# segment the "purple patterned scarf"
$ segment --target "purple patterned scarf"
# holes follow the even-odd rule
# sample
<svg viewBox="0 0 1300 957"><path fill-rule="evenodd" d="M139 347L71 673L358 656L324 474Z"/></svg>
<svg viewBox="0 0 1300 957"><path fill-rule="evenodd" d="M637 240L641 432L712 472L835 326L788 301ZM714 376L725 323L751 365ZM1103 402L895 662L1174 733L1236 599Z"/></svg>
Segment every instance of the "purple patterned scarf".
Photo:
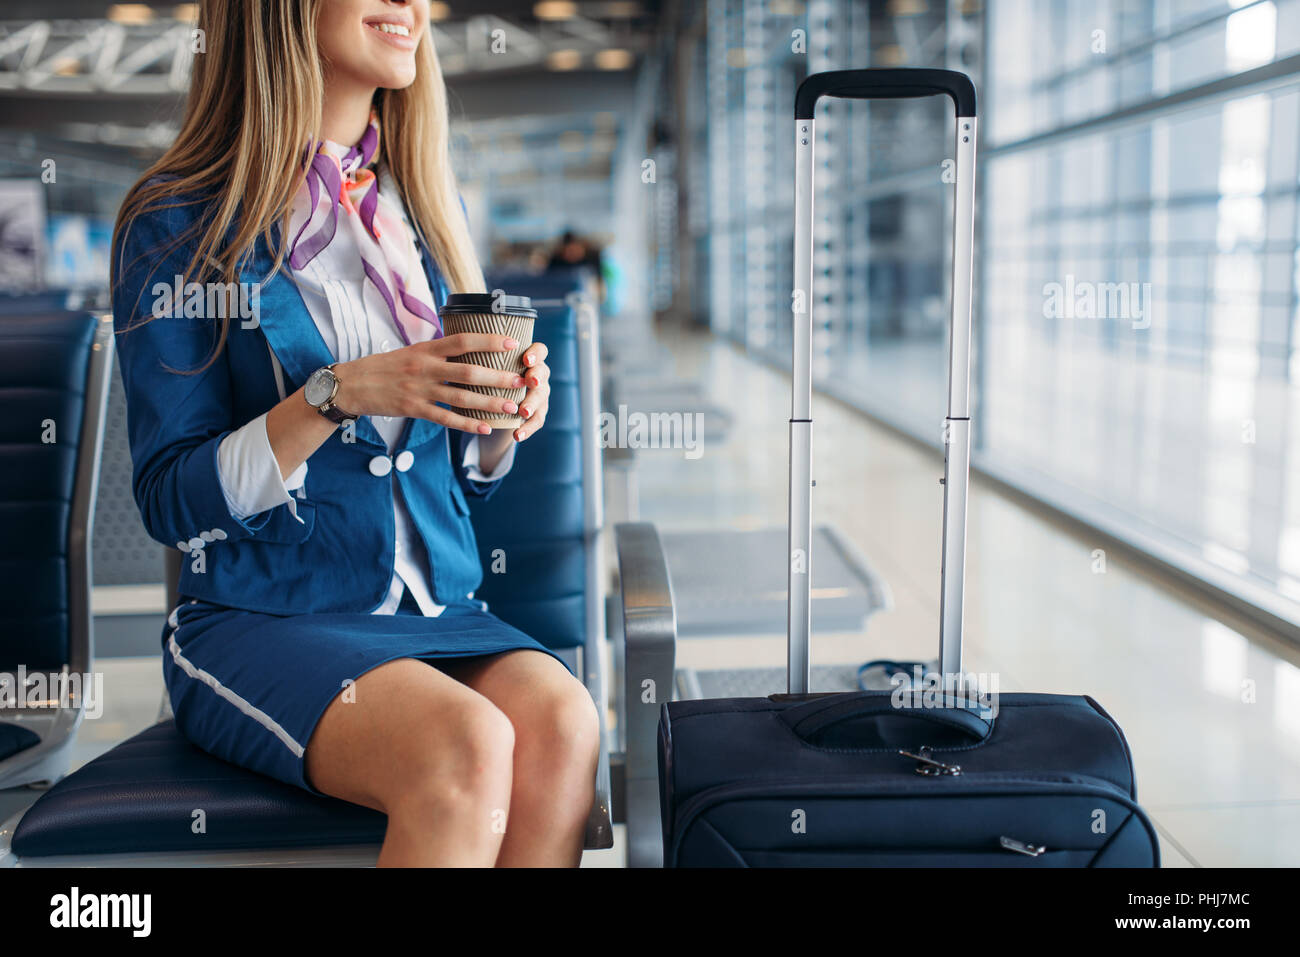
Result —
<svg viewBox="0 0 1300 957"><path fill-rule="evenodd" d="M379 197L377 178L372 167L379 152L380 131L378 116L372 112L370 122L361 140L340 158L321 142L306 167L307 216L290 244L288 262L296 272L312 261L334 238L341 209L356 236L366 276L380 293L405 344L441 337L441 324L433 306L408 292L405 278L414 269L421 269L420 256L411 231L402 221L399 213Z"/></svg>

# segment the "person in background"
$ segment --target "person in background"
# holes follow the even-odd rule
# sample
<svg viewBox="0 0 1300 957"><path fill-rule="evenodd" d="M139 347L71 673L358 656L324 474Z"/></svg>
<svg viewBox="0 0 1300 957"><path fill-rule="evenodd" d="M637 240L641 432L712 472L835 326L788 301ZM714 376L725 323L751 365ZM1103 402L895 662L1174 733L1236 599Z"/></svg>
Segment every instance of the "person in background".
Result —
<svg viewBox="0 0 1300 957"><path fill-rule="evenodd" d="M566 230L561 237L548 262L547 271L551 271L582 266L590 267L596 279L598 303L605 300L605 274L600 247L570 230Z"/></svg>

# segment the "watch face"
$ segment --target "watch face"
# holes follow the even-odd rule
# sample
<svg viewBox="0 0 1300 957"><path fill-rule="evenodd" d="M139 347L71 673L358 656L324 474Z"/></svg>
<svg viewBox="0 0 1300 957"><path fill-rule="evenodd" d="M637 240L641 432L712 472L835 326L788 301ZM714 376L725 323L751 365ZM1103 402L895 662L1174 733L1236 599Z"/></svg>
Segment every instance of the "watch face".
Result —
<svg viewBox="0 0 1300 957"><path fill-rule="evenodd" d="M309 404L318 407L328 401L335 387L335 375L327 368L322 368L313 373L306 382L304 389L304 397Z"/></svg>

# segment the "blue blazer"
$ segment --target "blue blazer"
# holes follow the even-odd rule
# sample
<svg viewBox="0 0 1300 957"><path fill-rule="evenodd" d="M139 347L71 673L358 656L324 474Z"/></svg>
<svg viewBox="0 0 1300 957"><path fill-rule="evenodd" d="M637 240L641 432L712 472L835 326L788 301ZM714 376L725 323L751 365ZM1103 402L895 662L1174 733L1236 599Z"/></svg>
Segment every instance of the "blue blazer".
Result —
<svg viewBox="0 0 1300 957"><path fill-rule="evenodd" d="M392 456L409 450L415 459L408 471L372 469L372 460L389 457L387 447L367 416L357 419L352 435L340 428L310 457L305 487L296 494L297 521L284 504L241 520L230 514L218 477L218 447L223 438L279 402L271 350L282 367L286 394L295 392L313 371L334 361L292 279L284 269L265 282L273 259L262 239L240 275L243 282L260 284L260 322L231 318L226 344L215 362L199 374L179 374L200 367L211 354L220 324L213 318L153 317L158 283L172 285L191 260L195 240L168 248L202 216L202 202L142 214L116 242L113 251L119 270L113 296L117 348L126 394L134 496L148 534L162 544L190 549L180 580L180 594L232 607L279 615L327 612L370 612L386 598L394 570L393 495L399 486L414 525L428 552L433 595L441 605L466 600L483 580L466 496L488 497L500 483L471 482L460 465L470 435L421 419L410 419ZM439 309L445 300L447 287L421 241L423 265Z"/></svg>

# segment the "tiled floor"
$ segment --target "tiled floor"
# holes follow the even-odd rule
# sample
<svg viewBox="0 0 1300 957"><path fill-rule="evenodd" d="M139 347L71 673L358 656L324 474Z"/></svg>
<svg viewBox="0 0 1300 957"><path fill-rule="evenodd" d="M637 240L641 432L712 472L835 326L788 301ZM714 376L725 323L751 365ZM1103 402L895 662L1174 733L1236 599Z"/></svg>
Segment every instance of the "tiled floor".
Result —
<svg viewBox="0 0 1300 957"><path fill-rule="evenodd" d="M1300 651L1205 609L1196 595L1167 586L1121 555L1107 555L1104 572L1095 571L1094 547L976 481L971 493L966 664L969 670L999 674L1000 689L1090 693L1124 726L1134 752L1141 799L1161 831L1165 866L1300 865ZM855 663L874 657L922 658L930 653L937 636L941 464L937 458L830 400L816 400L815 521L835 524L860 547L893 591L893 608L872 618L865 633L817 634L812 654L817 664ZM638 453L640 516L665 528L748 527L785 523L788 379L729 346L698 336L673 335L670 340L679 377L704 384L713 401L731 410L735 422L724 442L705 434L702 456L688 459L679 449L644 450ZM154 721L162 686L159 660L153 657L101 659L107 698L104 718L85 724L78 738L79 763ZM770 667L784 664L783 635L683 640L678 661L690 667ZM0 820L37 796L31 791L0 792ZM586 854L585 866L619 866L623 834L618 849Z"/></svg>

